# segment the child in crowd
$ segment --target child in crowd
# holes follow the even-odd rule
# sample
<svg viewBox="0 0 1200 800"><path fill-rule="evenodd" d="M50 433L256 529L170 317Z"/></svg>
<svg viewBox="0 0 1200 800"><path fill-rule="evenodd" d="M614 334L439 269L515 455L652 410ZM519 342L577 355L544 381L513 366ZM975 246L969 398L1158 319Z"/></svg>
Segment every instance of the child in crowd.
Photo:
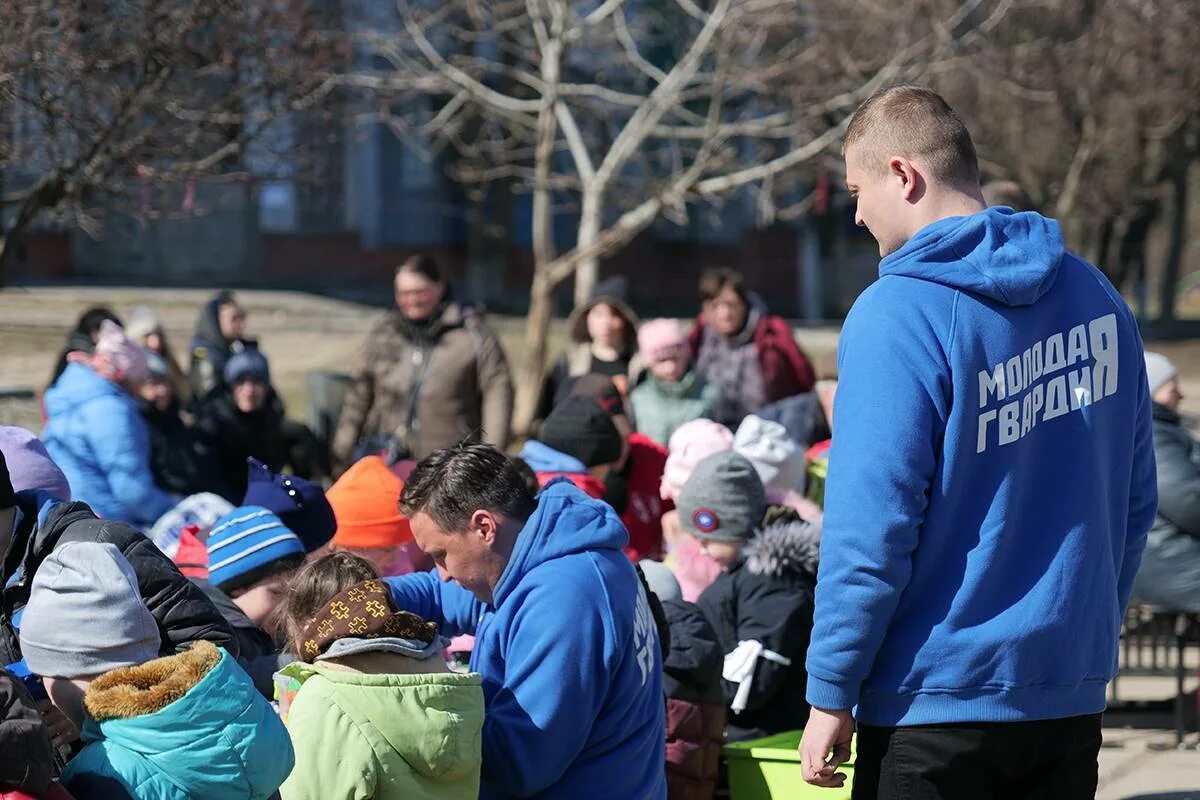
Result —
<svg viewBox="0 0 1200 800"><path fill-rule="evenodd" d="M810 641L820 534L815 526L801 521L787 521L762 527L768 506L762 483L750 462L734 452L722 452L705 459L695 469L680 494L678 508L683 525L699 540L706 553L721 565L723 572L698 600L699 607L714 628L725 657L723 671L725 694L730 713L727 736L730 741L758 738L802 727L807 719L805 655Z"/></svg>
<svg viewBox="0 0 1200 800"><path fill-rule="evenodd" d="M807 463L804 450L789 436L786 428L780 423L763 419L753 414L743 420L734 437L733 450L751 462L763 483L768 503L786 506L796 511L802 519L820 523L822 515L821 509L802 494L805 484Z"/></svg>
<svg viewBox="0 0 1200 800"><path fill-rule="evenodd" d="M538 439L527 441L519 456L534 470L542 487L557 477L565 477L594 499L605 499L605 480L616 465L623 461L625 442L609 414L594 397L570 396L554 408L541 427Z"/></svg>
<svg viewBox="0 0 1200 800"><path fill-rule="evenodd" d="M658 562L643 560L640 564L648 586L660 602L669 632L670 647L663 664L664 690L667 700L667 720L666 767L669 798L685 798L689 800L711 800L716 789L721 752L724 745L726 714L722 681L723 653L714 630L697 606L683 600L680 586L670 570Z"/></svg>
<svg viewBox="0 0 1200 800"><path fill-rule="evenodd" d="M276 471L282 469L289 461L288 444L284 431L283 407L272 385L268 359L256 348L246 348L229 357L224 366L225 385L219 387L200 405L197 413L196 430L216 464L219 473L228 484L227 499L234 503L244 495L247 487L243 478L248 456L257 459Z"/></svg>
<svg viewBox="0 0 1200 800"><path fill-rule="evenodd" d="M631 393L630 398L638 430L665 447L670 437L679 426L689 421L710 416L719 391L716 385L710 383L692 367L687 337L680 322L672 319L657 319L644 323L638 331L639 354L649 373Z"/></svg>
<svg viewBox="0 0 1200 800"><path fill-rule="evenodd" d="M385 577L401 575L415 571L410 554L413 538L409 521L399 512L399 501L404 483L380 456L367 456L350 467L327 492L326 497L333 508L337 522L337 529L330 544L330 551L348 551L358 554L372 563L379 575Z"/></svg>
<svg viewBox="0 0 1200 800"><path fill-rule="evenodd" d="M613 276L596 285L589 300L573 309L567 323L570 342L566 352L556 360L546 376L540 395L536 417L542 421L569 395L572 382L583 375L600 374L611 377L623 396L627 396L640 370L640 359L636 358L638 317L631 307L629 280L624 276Z"/></svg>
<svg viewBox="0 0 1200 800"><path fill-rule="evenodd" d="M301 660L285 667L279 677L296 680L301 686L286 711L288 728L297 754L297 766L281 789L282 800L326 799L336 797L368 797L383 800L418 797L476 799L479 794L484 706L480 675L450 673L440 655L446 643L432 623L397 609L386 584L373 578L327 593L345 582L347 553L335 553L310 563L297 578L281 611L292 648Z"/></svg>
<svg viewBox="0 0 1200 800"><path fill-rule="evenodd" d="M158 626L140 598L133 569L114 545L71 541L57 548L36 573L20 627L21 646L30 670L41 676L51 701L81 729L85 747L67 766L62 779L71 793L81 798L125 798L129 800L185 800L198 797L216 800L256 800L271 797L293 767L293 751L285 729L267 701L255 689L248 676L225 651L203 640L179 655L157 658L160 646Z"/></svg>
<svg viewBox="0 0 1200 800"><path fill-rule="evenodd" d="M629 542L625 549L626 555L635 562L643 558L661 558L663 548L661 520L665 509L671 507L662 500L659 490L668 455L666 449L643 433L635 432L626 410L628 404L610 377L600 374L589 374L576 379L571 388L571 395L594 397L611 417L625 444L622 460L614 464L605 479L604 499L618 511L629 535Z"/></svg>
<svg viewBox="0 0 1200 800"><path fill-rule="evenodd" d="M49 455L68 478L74 499L85 502L102 518L126 521L144 530L180 500L154 484L151 466L148 433L134 397L147 372L147 355L114 322L104 321L92 355L74 353L58 381L44 393L48 420L42 437Z"/></svg>
<svg viewBox="0 0 1200 800"><path fill-rule="evenodd" d="M246 469L246 489L242 504L262 506L276 514L288 529L294 532L302 541L306 553L311 554L329 542L337 529L337 519L321 485L301 477L275 472L255 458L248 458L243 465Z"/></svg>
<svg viewBox="0 0 1200 800"><path fill-rule="evenodd" d="M706 419L698 419L681 426L671 437L669 454L661 483L661 495L665 501L675 503L685 483L698 463L712 454L729 450L732 446L733 434L724 426ZM720 573L720 565L704 553L699 543L683 526L676 510L665 512L662 518L663 537L667 552L665 562L673 572L681 585L683 597L687 602L695 602Z"/></svg>
<svg viewBox="0 0 1200 800"><path fill-rule="evenodd" d="M288 583L304 560L304 548L299 538L283 524L279 517L261 506L244 506L235 509L215 524L207 537L209 579L192 578L218 609L235 632L239 646L239 661L252 677L257 688L268 698L273 695L273 674L280 665L271 616L286 591Z"/></svg>

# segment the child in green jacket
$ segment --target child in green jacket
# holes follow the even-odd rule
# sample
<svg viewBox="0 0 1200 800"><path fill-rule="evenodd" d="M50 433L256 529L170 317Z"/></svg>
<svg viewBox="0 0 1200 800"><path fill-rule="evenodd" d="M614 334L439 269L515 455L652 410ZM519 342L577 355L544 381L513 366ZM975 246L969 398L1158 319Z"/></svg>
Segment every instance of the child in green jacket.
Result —
<svg viewBox="0 0 1200 800"><path fill-rule="evenodd" d="M631 394L631 402L638 431L645 434L665 448L673 432L680 426L695 419L711 416L720 390L716 385L708 382L692 365L686 337L679 321L671 319L657 319L644 323L638 331L639 355L649 372Z"/></svg>
<svg viewBox="0 0 1200 800"><path fill-rule="evenodd" d="M300 687L285 714L298 764L280 790L282 800L314 800L335 797L370 797L379 800L429 797L475 800L479 792L484 704L480 676L451 673L440 656L447 642L437 634L436 626L410 613L398 611L385 584L377 578L358 582L330 596L326 593L347 575L344 552L315 561L300 572L282 608L293 651L300 660L282 669L279 677L299 682ZM315 614L301 612L314 608L325 597Z"/></svg>

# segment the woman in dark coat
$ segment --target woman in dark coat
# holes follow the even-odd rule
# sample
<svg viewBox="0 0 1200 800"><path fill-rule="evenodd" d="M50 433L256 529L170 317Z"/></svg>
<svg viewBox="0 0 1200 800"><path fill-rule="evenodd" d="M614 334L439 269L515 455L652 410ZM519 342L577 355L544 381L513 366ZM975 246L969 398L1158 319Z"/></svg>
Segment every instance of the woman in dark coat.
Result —
<svg viewBox="0 0 1200 800"><path fill-rule="evenodd" d="M781 317L770 315L761 298L748 291L740 274L733 270L724 269L707 272L699 283L703 309L688 340L698 371L711 383L721 388L712 419L735 430L744 417L771 403L812 390L815 380L813 366L795 341L790 325Z"/></svg>
<svg viewBox="0 0 1200 800"><path fill-rule="evenodd" d="M1147 352L1145 356L1153 409L1153 441L1157 465L1158 511L1154 525L1150 531L1133 592L1134 598L1169 610L1200 613L1200 446L1183 426L1179 408L1183 399L1175 366L1161 354Z"/></svg>

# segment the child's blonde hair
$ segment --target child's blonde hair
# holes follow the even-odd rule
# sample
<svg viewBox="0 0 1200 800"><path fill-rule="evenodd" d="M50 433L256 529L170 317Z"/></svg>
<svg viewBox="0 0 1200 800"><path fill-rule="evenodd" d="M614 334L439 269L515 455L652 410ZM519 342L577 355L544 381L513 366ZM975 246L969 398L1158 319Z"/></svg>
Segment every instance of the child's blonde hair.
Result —
<svg viewBox="0 0 1200 800"><path fill-rule="evenodd" d="M338 550L316 559L303 566L291 581L284 597L273 613L273 623L285 634L288 649L295 654L305 628L323 606L339 593L361 582L379 578L378 573L370 561L351 552Z"/></svg>

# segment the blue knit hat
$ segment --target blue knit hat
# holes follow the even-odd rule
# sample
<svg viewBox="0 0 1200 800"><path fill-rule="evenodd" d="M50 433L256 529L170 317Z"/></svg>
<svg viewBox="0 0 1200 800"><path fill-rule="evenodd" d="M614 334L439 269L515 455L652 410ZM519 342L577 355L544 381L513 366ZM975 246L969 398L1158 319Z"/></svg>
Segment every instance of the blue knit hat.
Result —
<svg viewBox="0 0 1200 800"><path fill-rule="evenodd" d="M278 515L286 526L302 540L306 552L310 553L329 543L337 528L335 513L320 485L295 476L277 474L260 461L252 457L247 459L248 467L248 479L247 490L243 500L244 505L262 506Z"/></svg>
<svg viewBox="0 0 1200 800"><path fill-rule="evenodd" d="M264 383L270 385L270 372L268 360L257 347L246 347L240 351L235 353L228 359L224 371L224 378L227 385L233 386L245 378L255 378L260 380Z"/></svg>
<svg viewBox="0 0 1200 800"><path fill-rule="evenodd" d="M325 498L325 491L320 485L293 475L280 475L256 458L247 458L246 462L250 467L246 481L246 497L241 499L243 505L261 506L276 513L287 527L293 530L304 544L305 553L311 553L328 544L337 529L337 519L334 515L334 509Z"/></svg>
<svg viewBox="0 0 1200 800"><path fill-rule="evenodd" d="M294 568L303 562L305 553L303 545L298 536L285 526L278 516L264 507L247 505L235 509L215 524L207 539L210 580L217 588L226 593L248 586L268 576Z"/></svg>

